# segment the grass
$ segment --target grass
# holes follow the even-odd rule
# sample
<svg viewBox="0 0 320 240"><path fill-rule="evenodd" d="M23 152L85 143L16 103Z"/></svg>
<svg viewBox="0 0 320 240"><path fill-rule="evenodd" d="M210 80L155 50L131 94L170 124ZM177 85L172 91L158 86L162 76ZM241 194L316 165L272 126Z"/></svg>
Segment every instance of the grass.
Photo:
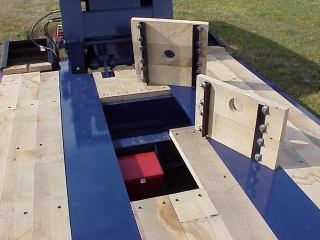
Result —
<svg viewBox="0 0 320 240"><path fill-rule="evenodd" d="M319 118L320 114L320 22L319 14L320 10L320 0L293 0L289 1L281 0L197 0L173 0L175 18L180 19L201 20L210 22L210 26L226 45L228 51L238 56ZM46 13L58 8L58 0L0 0L0 51L3 42L6 38L17 40L26 39L30 28L36 20ZM38 29L37 36L41 35Z"/></svg>

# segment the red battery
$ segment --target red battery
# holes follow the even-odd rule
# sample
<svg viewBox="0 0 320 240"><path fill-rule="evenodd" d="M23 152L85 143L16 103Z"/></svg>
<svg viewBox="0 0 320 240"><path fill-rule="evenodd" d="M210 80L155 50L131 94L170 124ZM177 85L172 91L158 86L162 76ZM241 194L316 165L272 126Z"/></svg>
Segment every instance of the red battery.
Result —
<svg viewBox="0 0 320 240"><path fill-rule="evenodd" d="M156 155L154 152L146 152L129 156L119 157L118 160L122 174L126 187L128 193L131 201L133 201L164 195L164 174Z"/></svg>

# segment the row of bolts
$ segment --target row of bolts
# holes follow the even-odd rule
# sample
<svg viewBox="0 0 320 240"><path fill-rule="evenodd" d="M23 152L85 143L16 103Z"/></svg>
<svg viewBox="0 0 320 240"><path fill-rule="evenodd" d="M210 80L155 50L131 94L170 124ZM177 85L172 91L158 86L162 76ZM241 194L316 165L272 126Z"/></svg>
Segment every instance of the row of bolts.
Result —
<svg viewBox="0 0 320 240"><path fill-rule="evenodd" d="M143 64L144 64L144 60L141 56L139 59L140 66L139 64L139 70L143 71L147 69L146 68ZM202 49L200 47L202 46L202 42L201 41L197 41L196 45L197 45L198 48L197 48L196 52L198 55L202 53ZM141 23L137 23L135 28L142 29L142 27ZM198 32L201 32L203 29L203 27L199 25L197 28ZM144 41L142 36L138 36L137 39L140 42ZM197 67L201 67L202 66L202 62L198 61L196 64ZM145 50L143 49L145 48L141 45L139 45L138 48L141 51ZM198 75L201 73L200 69L197 69L196 72L197 76ZM143 76L139 78L144 82L146 81L145 77Z"/></svg>
<svg viewBox="0 0 320 240"><path fill-rule="evenodd" d="M262 106L261 110L263 114L268 115L269 113L269 106L263 105L265 106ZM266 133L267 127L265 124L261 124L260 126L259 124L259 131L262 133ZM256 153L254 156L254 159L259 162L262 160L262 155L260 153ZM264 147L264 139L262 138L258 138L257 141L258 146L262 147L263 145ZM202 88L205 88L206 84L206 82L202 82L201 85ZM200 99L200 104L203 105L204 105L204 99ZM200 115L203 115L203 109L200 110ZM202 132L202 126L199 126L199 131Z"/></svg>

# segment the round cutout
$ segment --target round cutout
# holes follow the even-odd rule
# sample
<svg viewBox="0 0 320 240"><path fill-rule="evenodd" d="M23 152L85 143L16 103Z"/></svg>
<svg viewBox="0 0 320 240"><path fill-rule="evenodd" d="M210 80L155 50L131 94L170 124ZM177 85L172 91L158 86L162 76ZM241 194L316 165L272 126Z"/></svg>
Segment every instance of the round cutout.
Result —
<svg viewBox="0 0 320 240"><path fill-rule="evenodd" d="M236 98L232 98L229 103L229 106L232 111L241 112L243 111L243 106L241 102L237 99Z"/></svg>
<svg viewBox="0 0 320 240"><path fill-rule="evenodd" d="M164 53L166 57L168 60L172 60L175 56L175 53L171 50L165 50Z"/></svg>

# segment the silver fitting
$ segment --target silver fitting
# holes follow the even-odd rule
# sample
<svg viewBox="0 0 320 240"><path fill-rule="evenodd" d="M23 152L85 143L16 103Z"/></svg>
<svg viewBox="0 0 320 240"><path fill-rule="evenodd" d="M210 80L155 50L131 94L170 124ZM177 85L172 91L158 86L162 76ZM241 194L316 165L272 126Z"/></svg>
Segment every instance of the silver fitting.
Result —
<svg viewBox="0 0 320 240"><path fill-rule="evenodd" d="M203 130L202 125L201 127L200 125L198 130L201 132L202 132L202 128Z"/></svg>
<svg viewBox="0 0 320 240"><path fill-rule="evenodd" d="M262 138L258 138L257 140L257 144L261 147L262 146L264 146L264 139Z"/></svg>
<svg viewBox="0 0 320 240"><path fill-rule="evenodd" d="M197 54L201 54L202 53L202 49L200 48L199 47L196 51Z"/></svg>
<svg viewBox="0 0 320 240"><path fill-rule="evenodd" d="M140 80L144 82L146 82L146 81L145 77L140 77Z"/></svg>
<svg viewBox="0 0 320 240"><path fill-rule="evenodd" d="M141 23L137 23L136 26L136 28L141 29L142 29L142 27Z"/></svg>
<svg viewBox="0 0 320 240"><path fill-rule="evenodd" d="M260 153L256 153L254 156L254 159L258 162L260 162L262 159L262 155Z"/></svg>
<svg viewBox="0 0 320 240"><path fill-rule="evenodd" d="M201 41L197 41L196 44L199 48L200 47L202 46L202 42Z"/></svg>
<svg viewBox="0 0 320 240"><path fill-rule="evenodd" d="M140 43L141 42L143 41L143 37L142 36L138 36L137 39Z"/></svg>
<svg viewBox="0 0 320 240"><path fill-rule="evenodd" d="M201 87L204 88L205 88L206 84L206 82L204 81L202 82L201 83Z"/></svg>
<svg viewBox="0 0 320 240"><path fill-rule="evenodd" d="M139 45L138 48L139 50L143 51L143 49L144 49L142 45Z"/></svg>
<svg viewBox="0 0 320 240"><path fill-rule="evenodd" d="M197 67L201 67L202 66L202 62L199 61L196 63Z"/></svg>
<svg viewBox="0 0 320 240"><path fill-rule="evenodd" d="M202 70L198 69L194 72L198 75L202 72L200 71Z"/></svg>
<svg viewBox="0 0 320 240"><path fill-rule="evenodd" d="M142 63L144 63L144 59L143 58L139 58L139 62Z"/></svg>
<svg viewBox="0 0 320 240"><path fill-rule="evenodd" d="M203 29L203 27L199 25L197 28L198 32L201 32Z"/></svg>
<svg viewBox="0 0 320 240"><path fill-rule="evenodd" d="M261 124L259 127L260 132L262 133L266 133L267 127L265 124Z"/></svg>
<svg viewBox="0 0 320 240"><path fill-rule="evenodd" d="M200 104L203 105L204 105L204 99L200 99Z"/></svg>
<svg viewBox="0 0 320 240"><path fill-rule="evenodd" d="M203 115L203 109L200 110L200 115Z"/></svg>
<svg viewBox="0 0 320 240"><path fill-rule="evenodd" d="M261 109L263 114L268 115L269 113L269 106L264 105L263 107L262 105L262 109Z"/></svg>
<svg viewBox="0 0 320 240"><path fill-rule="evenodd" d="M143 65L140 65L139 68L142 72L143 71L146 69Z"/></svg>

